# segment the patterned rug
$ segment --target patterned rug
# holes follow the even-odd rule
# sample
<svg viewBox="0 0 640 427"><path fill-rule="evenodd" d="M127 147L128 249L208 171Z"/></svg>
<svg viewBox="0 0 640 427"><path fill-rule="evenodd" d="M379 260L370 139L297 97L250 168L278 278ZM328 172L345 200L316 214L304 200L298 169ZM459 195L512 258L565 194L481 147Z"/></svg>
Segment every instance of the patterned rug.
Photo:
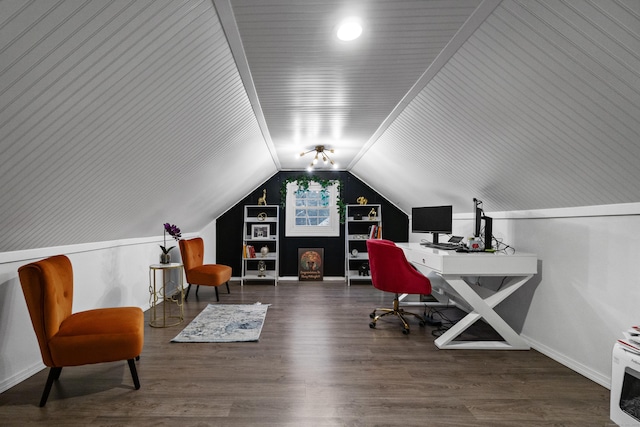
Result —
<svg viewBox="0 0 640 427"><path fill-rule="evenodd" d="M170 342L235 342L258 341L269 304L210 304Z"/></svg>

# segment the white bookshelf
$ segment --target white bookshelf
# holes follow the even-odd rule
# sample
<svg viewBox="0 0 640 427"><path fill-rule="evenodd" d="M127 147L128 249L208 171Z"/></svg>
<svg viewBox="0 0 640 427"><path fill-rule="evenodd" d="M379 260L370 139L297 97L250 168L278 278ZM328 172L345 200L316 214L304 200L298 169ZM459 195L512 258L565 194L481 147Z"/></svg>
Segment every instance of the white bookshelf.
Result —
<svg viewBox="0 0 640 427"><path fill-rule="evenodd" d="M242 273L240 285L244 285L246 281L259 282L272 282L277 287L279 274L279 264L278 260L279 250L279 205L245 205L244 209L243 230ZM255 251L255 257L251 257L248 246L253 246ZM264 263L265 269L263 275L259 270L260 261ZM266 256L261 253L261 249L266 246L269 250Z"/></svg>
<svg viewBox="0 0 640 427"><path fill-rule="evenodd" d="M360 268L364 263L368 264L368 255L366 247L366 241L371 237L372 227L375 227L375 236L372 238L381 238L382 234L382 219L381 204L354 205L346 205L345 232L345 275L347 283L349 286L353 283L366 283L371 281L370 275L361 275ZM358 251L356 255L352 254L354 250ZM373 209L376 215L371 215Z"/></svg>

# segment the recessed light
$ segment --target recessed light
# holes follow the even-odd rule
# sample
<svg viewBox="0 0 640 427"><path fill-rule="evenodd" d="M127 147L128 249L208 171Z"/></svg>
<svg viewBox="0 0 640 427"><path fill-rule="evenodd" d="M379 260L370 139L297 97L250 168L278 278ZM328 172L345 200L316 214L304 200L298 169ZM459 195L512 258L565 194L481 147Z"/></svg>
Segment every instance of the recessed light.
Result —
<svg viewBox="0 0 640 427"><path fill-rule="evenodd" d="M337 36L339 40L346 41L351 41L357 39L362 33L362 26L359 18L354 17L350 17L342 21L339 26L337 32Z"/></svg>

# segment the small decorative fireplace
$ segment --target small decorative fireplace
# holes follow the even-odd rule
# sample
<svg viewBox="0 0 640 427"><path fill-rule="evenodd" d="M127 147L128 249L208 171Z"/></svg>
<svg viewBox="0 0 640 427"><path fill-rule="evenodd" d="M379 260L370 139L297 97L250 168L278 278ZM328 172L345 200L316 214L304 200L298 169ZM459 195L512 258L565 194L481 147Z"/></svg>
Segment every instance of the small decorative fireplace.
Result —
<svg viewBox="0 0 640 427"><path fill-rule="evenodd" d="M616 343L613 350L612 361L612 373L610 407L610 416L611 420L620 426L640 426L640 355L624 349L623 344Z"/></svg>

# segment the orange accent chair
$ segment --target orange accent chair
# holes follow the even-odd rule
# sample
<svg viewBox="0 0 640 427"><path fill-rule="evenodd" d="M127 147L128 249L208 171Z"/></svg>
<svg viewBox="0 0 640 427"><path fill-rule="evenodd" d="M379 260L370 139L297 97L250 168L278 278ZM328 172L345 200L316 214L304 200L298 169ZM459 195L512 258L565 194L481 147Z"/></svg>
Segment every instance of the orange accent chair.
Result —
<svg viewBox="0 0 640 427"><path fill-rule="evenodd" d="M226 283L227 292L230 293L228 281L231 279L232 272L232 268L228 266L219 264L203 264L204 254L204 243L202 238L195 238L188 240L180 240L179 243L181 255L188 286L185 296L185 301L187 300L191 285L197 285L196 292L196 298L198 295L199 286L214 286L216 295L216 301L219 301L218 287Z"/></svg>
<svg viewBox="0 0 640 427"><path fill-rule="evenodd" d="M382 317L388 315L396 315L402 322L404 335L409 334L410 329L405 317L407 314L418 318L422 327L427 322L422 316L406 311L399 307L399 294L415 294L428 295L432 293L431 281L415 269L407 260L402 249L396 246L392 241L380 239L370 239L366 241L367 247L371 277L373 286L382 291L394 293L393 308L377 308L369 315L373 320L369 326L374 329L378 320ZM383 313L376 316L377 310Z"/></svg>
<svg viewBox="0 0 640 427"><path fill-rule="evenodd" d="M73 290L73 272L70 260L65 255L58 255L40 261L21 266L18 271L21 284L44 364L50 368L48 377L40 402L40 408L45 405L54 381L58 380L63 367L127 360L136 390L140 385L134 360L139 358L144 344L144 313L139 307L124 307L95 309L72 314Z"/></svg>

